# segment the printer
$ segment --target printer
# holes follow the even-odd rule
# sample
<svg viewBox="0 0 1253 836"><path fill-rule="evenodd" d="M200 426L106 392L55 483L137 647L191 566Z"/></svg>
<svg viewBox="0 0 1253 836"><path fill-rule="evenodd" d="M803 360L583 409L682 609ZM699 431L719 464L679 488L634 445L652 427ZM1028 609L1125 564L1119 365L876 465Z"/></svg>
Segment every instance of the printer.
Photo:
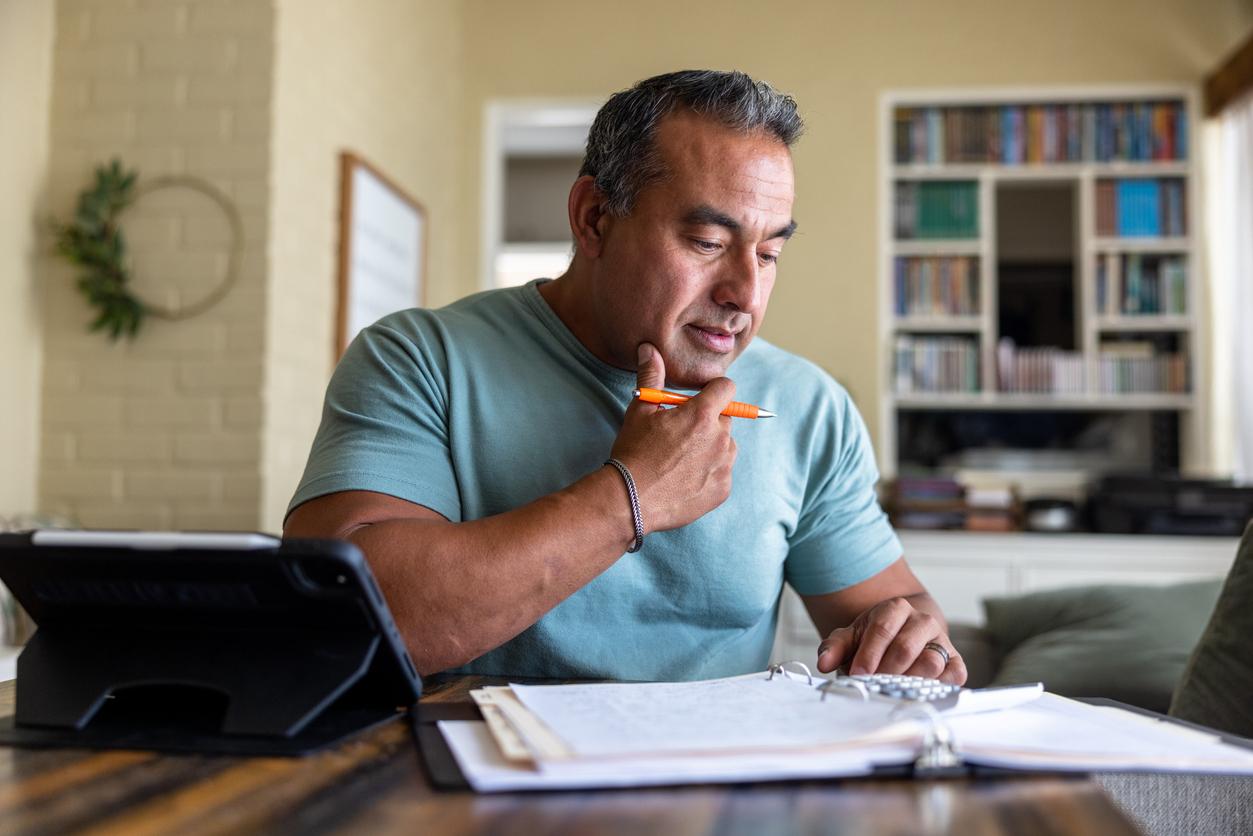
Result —
<svg viewBox="0 0 1253 836"><path fill-rule="evenodd" d="M1188 479L1176 476L1110 475L1100 479L1089 495L1088 508L1092 530L1103 533L1221 536L1240 536L1253 514L1253 484L1242 485L1228 480L1210 480Z"/></svg>

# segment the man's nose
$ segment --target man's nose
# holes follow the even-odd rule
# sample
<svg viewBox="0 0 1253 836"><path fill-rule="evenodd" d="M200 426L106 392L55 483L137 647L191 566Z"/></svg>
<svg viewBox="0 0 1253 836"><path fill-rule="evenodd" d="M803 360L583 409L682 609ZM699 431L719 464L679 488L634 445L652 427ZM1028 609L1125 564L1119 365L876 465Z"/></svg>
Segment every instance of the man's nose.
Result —
<svg viewBox="0 0 1253 836"><path fill-rule="evenodd" d="M755 311L761 301L762 289L761 269L756 251L752 250L734 259L725 260L716 290L715 301L720 305L734 308L740 311Z"/></svg>

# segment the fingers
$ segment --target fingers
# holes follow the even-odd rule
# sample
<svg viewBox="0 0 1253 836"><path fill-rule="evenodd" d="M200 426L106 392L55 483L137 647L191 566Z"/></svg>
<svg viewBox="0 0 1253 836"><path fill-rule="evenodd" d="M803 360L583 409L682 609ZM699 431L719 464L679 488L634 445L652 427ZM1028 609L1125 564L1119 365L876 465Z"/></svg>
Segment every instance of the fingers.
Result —
<svg viewBox="0 0 1253 836"><path fill-rule="evenodd" d="M908 675L937 679L941 678L957 654L945 641L941 641L942 636L936 636L923 644L917 655L903 672ZM949 655L948 660L936 650L926 646L933 642L945 648Z"/></svg>
<svg viewBox="0 0 1253 836"><path fill-rule="evenodd" d="M637 387L644 388L663 389L665 381L665 370L664 361L660 354L652 344L644 342L638 346L637 353L638 364L637 377Z"/></svg>
<svg viewBox="0 0 1253 836"><path fill-rule="evenodd" d="M652 344L645 342L637 347L637 388L660 388L664 387L665 373L664 361L659 352ZM628 404L626 417L629 422L636 415L651 415L661 410L661 406L635 398Z"/></svg>
<svg viewBox="0 0 1253 836"><path fill-rule="evenodd" d="M846 661L855 646L855 636L851 627L837 628L819 645L817 665L819 672L826 673L834 670Z"/></svg>
<svg viewBox="0 0 1253 836"><path fill-rule="evenodd" d="M907 602L900 598L877 606L867 612L867 616L858 629L859 639L857 650L848 668L850 674L896 673L901 671L885 669L882 664L885 655L914 610Z"/></svg>
<svg viewBox="0 0 1253 836"><path fill-rule="evenodd" d="M948 650L949 656L947 664L939 653L925 647L913 665L905 671L906 675L927 677L962 686L967 678L967 670L962 658L945 636L941 635L932 640Z"/></svg>
<svg viewBox="0 0 1253 836"><path fill-rule="evenodd" d="M718 416L734 398L735 392L735 384L729 378L717 378L707 383L700 392L691 399L685 406L696 410L706 417Z"/></svg>

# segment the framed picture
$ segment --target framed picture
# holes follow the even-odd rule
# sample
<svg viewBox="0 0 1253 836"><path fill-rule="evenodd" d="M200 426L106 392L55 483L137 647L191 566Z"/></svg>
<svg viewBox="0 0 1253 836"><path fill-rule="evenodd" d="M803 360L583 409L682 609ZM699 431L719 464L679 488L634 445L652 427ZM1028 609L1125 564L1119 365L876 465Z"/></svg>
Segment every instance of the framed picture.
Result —
<svg viewBox="0 0 1253 836"><path fill-rule="evenodd" d="M339 358L355 336L364 328L391 312L424 305L427 238L427 216L423 206L375 167L353 153L341 152L340 221L338 280L338 306L335 357Z"/></svg>

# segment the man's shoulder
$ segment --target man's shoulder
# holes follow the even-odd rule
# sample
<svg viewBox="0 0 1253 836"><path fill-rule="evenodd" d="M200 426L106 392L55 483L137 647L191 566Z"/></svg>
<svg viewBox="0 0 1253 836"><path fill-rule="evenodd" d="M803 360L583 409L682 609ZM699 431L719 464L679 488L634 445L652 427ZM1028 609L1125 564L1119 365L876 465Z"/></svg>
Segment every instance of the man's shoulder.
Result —
<svg viewBox="0 0 1253 836"><path fill-rule="evenodd" d="M753 341L737 363L727 373L739 383L741 379L759 386L789 391L797 395L828 398L842 404L850 398L847 391L831 374L814 362L758 337Z"/></svg>
<svg viewBox="0 0 1253 836"><path fill-rule="evenodd" d="M511 287L481 291L461 298L441 308L412 308L396 311L381 318L367 329L389 329L405 333L436 327L458 327L496 318L503 314L516 311L518 306L525 304L525 287Z"/></svg>

